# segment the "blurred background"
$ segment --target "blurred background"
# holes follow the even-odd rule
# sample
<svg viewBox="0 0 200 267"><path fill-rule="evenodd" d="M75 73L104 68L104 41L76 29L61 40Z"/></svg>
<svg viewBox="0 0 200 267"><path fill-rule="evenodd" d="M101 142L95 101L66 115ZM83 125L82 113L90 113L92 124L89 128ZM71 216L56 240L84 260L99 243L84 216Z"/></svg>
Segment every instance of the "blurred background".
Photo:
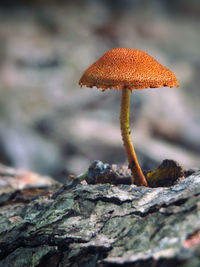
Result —
<svg viewBox="0 0 200 267"><path fill-rule="evenodd" d="M78 174L86 170L91 161L96 159L113 164L127 164L126 158L121 139L119 122L120 104L120 92L116 90L107 90L103 93L95 88L79 88L78 81L84 70L108 50L115 47L124 47L141 49L153 56L162 64L171 69L176 75L180 84L180 88L167 88L139 90L134 91L131 98L131 120L132 138L143 169L149 169L156 168L163 159L174 159L186 168L200 167L200 58L200 0L176 0L172 1L162 0L108 0L50 1L40 0L6 1L0 3L0 162L12 166L50 175L59 179L63 179L62 172Z"/></svg>

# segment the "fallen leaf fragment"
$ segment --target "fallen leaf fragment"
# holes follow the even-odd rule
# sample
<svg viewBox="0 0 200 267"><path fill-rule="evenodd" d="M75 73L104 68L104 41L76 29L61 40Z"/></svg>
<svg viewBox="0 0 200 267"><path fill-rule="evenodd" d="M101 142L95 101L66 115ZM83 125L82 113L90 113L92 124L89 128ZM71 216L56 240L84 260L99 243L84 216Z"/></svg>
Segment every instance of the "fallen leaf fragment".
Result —
<svg viewBox="0 0 200 267"><path fill-rule="evenodd" d="M185 171L176 161L167 159L165 160L164 160L158 168L159 169L154 169L156 170L146 172L147 181L149 186L152 187L166 186L170 186L174 184L184 177L184 173Z"/></svg>

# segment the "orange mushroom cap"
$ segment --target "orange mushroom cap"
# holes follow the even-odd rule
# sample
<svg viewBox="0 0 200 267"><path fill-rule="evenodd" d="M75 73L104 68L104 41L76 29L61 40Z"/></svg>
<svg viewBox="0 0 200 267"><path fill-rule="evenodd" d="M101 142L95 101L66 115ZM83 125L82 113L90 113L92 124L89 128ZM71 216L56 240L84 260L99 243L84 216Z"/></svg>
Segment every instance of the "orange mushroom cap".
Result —
<svg viewBox="0 0 200 267"><path fill-rule="evenodd" d="M152 57L146 53L140 50L135 49L121 48L115 48L107 52L87 69L83 74L79 82L79 86L85 85L88 87L96 86L98 88L102 88L103 91L109 88L112 89L123 89L121 88L126 87L131 90L135 89L154 88L162 87L166 86L170 87L179 86L178 82L174 73L159 63Z"/></svg>

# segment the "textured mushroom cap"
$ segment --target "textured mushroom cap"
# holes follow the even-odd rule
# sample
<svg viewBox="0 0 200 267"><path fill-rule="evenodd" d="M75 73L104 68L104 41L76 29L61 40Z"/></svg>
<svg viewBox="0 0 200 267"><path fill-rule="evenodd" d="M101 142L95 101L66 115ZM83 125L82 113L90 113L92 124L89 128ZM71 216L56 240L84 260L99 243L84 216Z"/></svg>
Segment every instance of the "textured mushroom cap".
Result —
<svg viewBox="0 0 200 267"><path fill-rule="evenodd" d="M95 86L102 89L103 91L109 88L112 89L123 89L121 88L126 87L131 90L135 89L154 88L162 87L166 86L171 87L178 86L178 83L174 73L159 63L152 57L146 53L140 50L135 49L121 48L115 48L107 52L87 69L83 74L79 82L79 85L86 85L87 87L91 87Z"/></svg>

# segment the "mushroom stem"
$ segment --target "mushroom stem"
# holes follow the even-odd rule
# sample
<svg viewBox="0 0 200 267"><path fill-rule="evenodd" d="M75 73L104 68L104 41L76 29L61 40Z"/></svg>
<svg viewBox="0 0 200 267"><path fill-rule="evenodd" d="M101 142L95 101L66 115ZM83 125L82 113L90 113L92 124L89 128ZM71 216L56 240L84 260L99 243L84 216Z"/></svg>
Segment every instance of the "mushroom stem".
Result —
<svg viewBox="0 0 200 267"><path fill-rule="evenodd" d="M129 123L129 115L130 95L130 91L128 88L124 87L122 90L121 107L120 120L121 132L123 143L124 144L129 163L129 167L131 170L134 179L134 183L139 186L148 186L148 185L143 173L139 164L137 158L132 142L130 132L131 134Z"/></svg>

